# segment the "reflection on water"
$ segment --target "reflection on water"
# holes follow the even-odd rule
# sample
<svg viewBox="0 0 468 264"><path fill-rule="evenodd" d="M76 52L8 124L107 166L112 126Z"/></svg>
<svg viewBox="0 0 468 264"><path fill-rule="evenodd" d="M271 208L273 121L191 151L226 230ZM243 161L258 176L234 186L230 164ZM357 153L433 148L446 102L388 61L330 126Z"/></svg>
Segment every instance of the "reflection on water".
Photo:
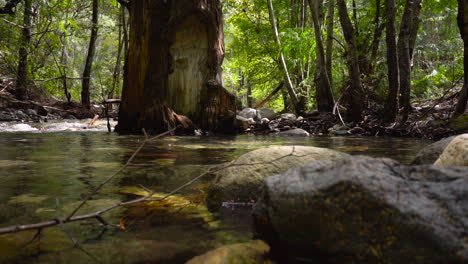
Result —
<svg viewBox="0 0 468 264"><path fill-rule="evenodd" d="M31 242L35 232L0 235L0 263L181 263L193 256L215 247L231 243L242 242L251 239L249 208L236 211L223 209L222 215L208 215L200 198L203 194L203 184L210 180L203 179L196 184L179 192L177 203L193 203L197 206L188 206L173 210L159 210L162 208L139 205L112 211L103 216L111 223L123 225L127 230L121 231L115 228L102 228L97 221L91 220L86 222L67 224L66 229L81 244L81 249L75 247L60 226L44 230L39 240ZM79 203L82 196L90 191L124 164L143 139L138 136L120 136L99 132L70 132L36 133L2 133L0 139L0 227L16 224L27 224L67 215ZM95 196L80 213L91 212L136 197L123 193L124 187L135 187L141 185L161 193L166 193L205 171L209 166L231 160L253 149L276 145L304 145L330 148L350 153L393 158L405 163L409 162L416 152L430 142L407 139L380 138L326 137L294 138L237 136L233 137L173 137L151 142L139 153L131 166L115 179L104 187L101 194Z"/></svg>

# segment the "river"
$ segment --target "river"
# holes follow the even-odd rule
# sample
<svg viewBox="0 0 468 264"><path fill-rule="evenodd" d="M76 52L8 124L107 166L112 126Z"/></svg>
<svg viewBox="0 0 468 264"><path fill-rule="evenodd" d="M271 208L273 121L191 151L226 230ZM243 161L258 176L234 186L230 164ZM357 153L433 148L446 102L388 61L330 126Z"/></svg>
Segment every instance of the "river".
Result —
<svg viewBox="0 0 468 264"><path fill-rule="evenodd" d="M106 221L121 227L104 227L94 220L72 223L45 229L33 240L36 232L30 231L0 236L0 263L184 263L187 259L219 246L251 240L252 234L248 208L223 209L220 213L211 213L206 210L203 201L204 190L210 179L206 178L195 183L164 203L134 206L117 209L103 215ZM82 123L71 121L66 123L56 123L38 126L21 124L0 124L0 228L11 225L36 223L54 218L67 216L80 202L83 197L127 162L142 140L142 136L122 136L107 133L104 122L92 129L85 129ZM211 166L232 160L251 150L264 147L282 145L303 145L329 148L349 153L392 158L408 164L418 151L431 142L414 139L354 137L327 137L287 138L271 136L248 136L214 137L168 137L148 143L125 170L103 188L78 214L93 212L116 203L138 197L134 195L148 188L162 194L167 193L200 174ZM74 245L70 236L76 241L78 246Z"/></svg>

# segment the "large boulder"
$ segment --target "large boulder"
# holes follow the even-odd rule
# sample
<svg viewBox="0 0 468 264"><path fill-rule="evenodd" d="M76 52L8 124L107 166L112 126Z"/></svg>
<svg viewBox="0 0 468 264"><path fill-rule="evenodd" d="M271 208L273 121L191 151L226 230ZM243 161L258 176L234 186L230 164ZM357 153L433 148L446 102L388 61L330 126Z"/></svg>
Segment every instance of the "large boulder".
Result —
<svg viewBox="0 0 468 264"><path fill-rule="evenodd" d="M273 246L272 251L288 252L290 263L295 259L307 259L312 263L380 263L395 264L408 263L419 264L468 263L468 245L467 241L468 215L468 167L441 167L432 165L416 166L406 166L390 159L356 156L340 159L322 160L306 166L264 179L264 191L254 210L254 221L261 238L265 239Z"/></svg>
<svg viewBox="0 0 468 264"><path fill-rule="evenodd" d="M259 240L255 240L250 242L245 243L241 243L230 245L213 250L208 252L204 254L193 258L185 264L253 264L262 264L273 263L266 258L266 254L269 252L270 248L264 241Z"/></svg>
<svg viewBox="0 0 468 264"><path fill-rule="evenodd" d="M218 172L213 183L208 189L207 198L208 207L212 210L218 209L224 201L248 202L255 201L261 192L262 180L266 177L280 173L292 168L296 168L303 165L320 159L335 158L347 156L347 154L332 150L323 148L299 146L283 146L279 147L274 147L259 149L255 150L243 155L228 165L222 165L227 167Z"/></svg>
<svg viewBox="0 0 468 264"><path fill-rule="evenodd" d="M447 166L468 166L468 134L461 134L463 135L456 136L448 145L443 152L435 162L434 165Z"/></svg>
<svg viewBox="0 0 468 264"><path fill-rule="evenodd" d="M415 158L412 162L411 165L415 165L432 164L435 162L449 144L456 136L452 136L452 137L445 138L443 139L428 145L419 151Z"/></svg>

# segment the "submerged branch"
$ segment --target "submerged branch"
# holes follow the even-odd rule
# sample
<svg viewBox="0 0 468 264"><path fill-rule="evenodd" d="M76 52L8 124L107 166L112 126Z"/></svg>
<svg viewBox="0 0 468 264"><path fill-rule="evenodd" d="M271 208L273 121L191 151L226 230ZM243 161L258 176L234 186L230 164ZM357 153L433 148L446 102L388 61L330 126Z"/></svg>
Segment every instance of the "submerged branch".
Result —
<svg viewBox="0 0 468 264"><path fill-rule="evenodd" d="M126 164L116 172L105 180L92 192L82 202L68 217L64 218L58 217L54 219L38 223L23 225L17 225L0 228L0 235L3 234L15 233L30 230L37 230L36 236L40 235L41 231L45 228L59 225L63 227L63 224L80 221L92 219L96 220L105 226L113 226L103 219L102 215L117 208L136 204L144 202L162 201L168 198L184 188L192 184L207 175L219 172L231 167L252 166L252 165L269 164L275 165L275 162L291 156L302 157L309 155L295 155L295 147L293 146L291 153L266 162L244 163L236 163L237 159L229 162L223 166L213 166L184 184L174 189L163 197L157 198L151 198L156 193L143 186L139 186L148 192L148 195L124 202L120 202L92 213L75 216L75 215L90 198L94 195L106 184L130 164L135 157L141 150L146 143L152 140L156 139L173 132L180 127L180 125L175 128L151 138L145 133L145 139L139 147L128 160ZM121 228L117 224L116 227Z"/></svg>

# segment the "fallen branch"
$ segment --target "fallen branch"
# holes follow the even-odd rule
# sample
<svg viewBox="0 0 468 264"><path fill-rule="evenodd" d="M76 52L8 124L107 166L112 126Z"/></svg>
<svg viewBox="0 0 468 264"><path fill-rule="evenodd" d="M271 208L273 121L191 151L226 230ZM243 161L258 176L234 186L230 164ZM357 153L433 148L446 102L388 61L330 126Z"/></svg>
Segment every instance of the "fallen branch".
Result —
<svg viewBox="0 0 468 264"><path fill-rule="evenodd" d="M168 198L182 189L192 184L207 175L218 172L230 167L259 165L264 164L271 164L275 166L274 162L291 156L302 157L309 155L310 154L298 155L294 155L295 151L295 147L293 146L291 153L272 160L267 162L245 163L234 163L238 160L234 160L228 163L224 166L211 166L208 170L173 190L161 198L151 198L155 192L145 187L141 187L149 193L145 196L124 202L120 202L95 212L82 215L74 216L82 206L108 182L129 165L136 155L146 143L157 138L159 138L172 132L180 126L177 127L149 139L145 132L145 140L133 154L124 166L100 184L94 191L90 193L76 209L66 218L57 218L39 223L24 225L17 225L0 228L0 235L3 234L13 233L30 230L38 230L35 237L40 236L42 229L58 225L62 225L68 223L86 220L95 219L105 226L112 226L102 218L102 215L114 209L125 206L136 204L143 202L162 201ZM120 227L117 224L116 227Z"/></svg>

